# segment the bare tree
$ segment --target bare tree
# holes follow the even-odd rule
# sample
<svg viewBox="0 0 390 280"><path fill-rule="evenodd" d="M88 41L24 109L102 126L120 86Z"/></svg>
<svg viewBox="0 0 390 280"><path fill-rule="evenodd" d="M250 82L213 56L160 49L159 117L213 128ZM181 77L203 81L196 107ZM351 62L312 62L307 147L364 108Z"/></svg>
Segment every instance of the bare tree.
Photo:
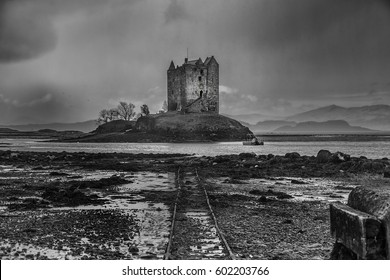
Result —
<svg viewBox="0 0 390 280"><path fill-rule="evenodd" d="M118 119L118 113L117 109L113 108L115 109L108 109L110 110L105 109L101 110L98 117L97 122L99 125L112 121Z"/></svg>
<svg viewBox="0 0 390 280"><path fill-rule="evenodd" d="M145 104L140 107L141 111L141 115L144 116L148 116L150 113L148 106L148 105Z"/></svg>
<svg viewBox="0 0 390 280"><path fill-rule="evenodd" d="M108 110L108 113L110 121L115 120L119 119L118 118L118 110L115 108Z"/></svg>
<svg viewBox="0 0 390 280"><path fill-rule="evenodd" d="M97 120L97 123L100 125L106 123L110 121L109 114L109 110L104 109L99 112L99 116Z"/></svg>
<svg viewBox="0 0 390 280"><path fill-rule="evenodd" d="M118 118L129 121L134 118L134 117L136 113L134 110L135 109L135 105L131 103L127 103L122 101L123 102L120 102L116 109L118 113Z"/></svg>

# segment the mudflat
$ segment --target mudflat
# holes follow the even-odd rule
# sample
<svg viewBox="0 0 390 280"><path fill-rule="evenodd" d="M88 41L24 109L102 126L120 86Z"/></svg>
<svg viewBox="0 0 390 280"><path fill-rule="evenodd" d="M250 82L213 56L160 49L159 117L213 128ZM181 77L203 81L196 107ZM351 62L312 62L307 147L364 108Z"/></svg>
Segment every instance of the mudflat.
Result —
<svg viewBox="0 0 390 280"><path fill-rule="evenodd" d="M329 222L329 203L336 201L345 202L350 191L358 185L369 182L388 183L387 173L390 163L387 158L374 160L350 157L340 153L319 153L317 157L302 156L296 153L289 153L284 156L260 155L249 153L212 157L175 154L73 153L0 151L0 259L238 259L329 259L334 240L330 237Z"/></svg>

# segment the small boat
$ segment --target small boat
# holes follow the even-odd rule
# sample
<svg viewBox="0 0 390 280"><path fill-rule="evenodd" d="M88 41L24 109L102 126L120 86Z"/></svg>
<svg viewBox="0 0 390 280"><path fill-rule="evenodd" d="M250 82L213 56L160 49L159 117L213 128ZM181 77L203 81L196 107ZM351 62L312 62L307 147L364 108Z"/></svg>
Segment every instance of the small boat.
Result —
<svg viewBox="0 0 390 280"><path fill-rule="evenodd" d="M263 141L259 141L257 137L251 135L246 139L248 140L243 141L243 145L264 145L264 142ZM248 138L253 138L249 140Z"/></svg>

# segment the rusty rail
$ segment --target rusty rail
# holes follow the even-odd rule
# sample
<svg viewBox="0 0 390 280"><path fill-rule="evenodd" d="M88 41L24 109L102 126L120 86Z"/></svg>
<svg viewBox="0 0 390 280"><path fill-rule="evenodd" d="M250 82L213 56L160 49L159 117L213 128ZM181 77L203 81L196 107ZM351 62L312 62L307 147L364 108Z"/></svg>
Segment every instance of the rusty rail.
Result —
<svg viewBox="0 0 390 280"><path fill-rule="evenodd" d="M206 189L204 185L206 184L200 179L197 168L195 170L196 176L198 181L202 186L205 194L207 203L216 228L217 232L223 243L225 247L229 254L229 257L233 260L237 259L236 258L231 249L228 243L220 229L218 225L217 220L210 204L209 197Z"/></svg>
<svg viewBox="0 0 390 280"><path fill-rule="evenodd" d="M164 256L163 260L168 260L171 254L170 253L171 250L174 233L175 222L176 218L177 209L177 205L181 189L180 179L180 166L177 171L177 174L175 182L178 188L174 206L172 221L171 227L169 240L167 246Z"/></svg>

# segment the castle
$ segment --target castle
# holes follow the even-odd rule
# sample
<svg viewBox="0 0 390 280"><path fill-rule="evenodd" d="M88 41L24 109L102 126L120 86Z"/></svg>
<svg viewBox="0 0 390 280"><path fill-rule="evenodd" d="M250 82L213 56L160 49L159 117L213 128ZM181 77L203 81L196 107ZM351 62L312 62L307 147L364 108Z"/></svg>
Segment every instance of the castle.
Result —
<svg viewBox="0 0 390 280"><path fill-rule="evenodd" d="M189 113L210 112L219 114L219 65L214 56L205 58L207 59L203 62L201 58L194 60L189 60L186 57L183 66L175 66L172 60L167 73L167 89L168 111L177 111Z"/></svg>

